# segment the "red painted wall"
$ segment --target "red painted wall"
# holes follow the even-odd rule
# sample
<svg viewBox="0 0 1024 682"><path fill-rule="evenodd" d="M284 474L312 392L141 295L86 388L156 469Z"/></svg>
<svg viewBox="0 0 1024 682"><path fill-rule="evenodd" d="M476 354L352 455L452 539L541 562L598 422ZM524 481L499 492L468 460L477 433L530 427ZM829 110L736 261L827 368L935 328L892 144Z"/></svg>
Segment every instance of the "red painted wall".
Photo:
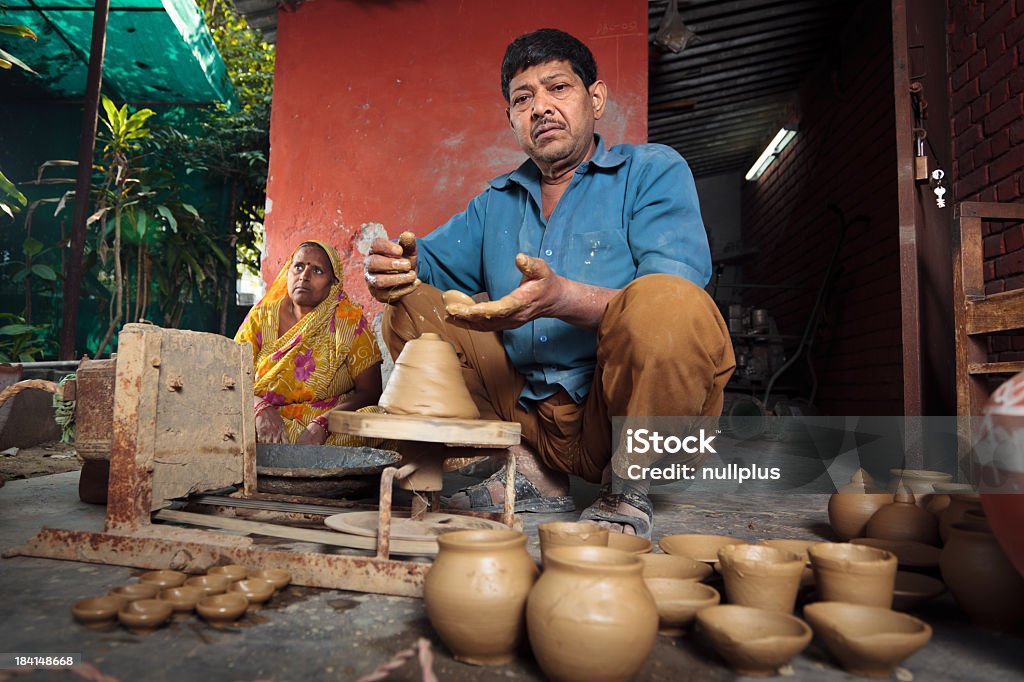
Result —
<svg viewBox="0 0 1024 682"><path fill-rule="evenodd" d="M509 130L500 89L500 63L506 46L515 36L540 27L560 27L586 42L596 56L600 77L610 85L610 108L597 127L609 143L646 142L647 60L647 0L521 0L513 4L459 0L376 2L348 0L310 0L293 11L279 12L266 224L267 252L262 274L272 279L296 243L305 238L319 238L338 246L349 262L344 280L351 296L374 313L381 308L368 297L361 275L362 256L374 231L360 229L366 223L380 223L392 238L407 228L422 236L464 208L490 178L513 169L525 158Z"/></svg>

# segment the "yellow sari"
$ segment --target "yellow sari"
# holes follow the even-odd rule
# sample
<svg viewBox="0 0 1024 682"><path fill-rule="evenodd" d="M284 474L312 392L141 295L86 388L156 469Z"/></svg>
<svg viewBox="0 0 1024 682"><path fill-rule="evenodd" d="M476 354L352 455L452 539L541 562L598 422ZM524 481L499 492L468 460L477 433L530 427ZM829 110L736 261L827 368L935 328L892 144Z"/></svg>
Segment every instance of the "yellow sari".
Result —
<svg viewBox="0 0 1024 682"><path fill-rule="evenodd" d="M280 304L287 296L287 277L294 251L265 295L249 312L233 340L252 344L255 369L255 393L273 405L283 419L289 441L294 443L314 419L336 407L355 389L354 378L383 359L380 350L360 306L349 300L342 287L342 265L337 251L331 246L318 241L308 240L324 249L330 259L336 280L325 300L282 335L278 336ZM332 433L325 443L333 445L363 445L361 438Z"/></svg>

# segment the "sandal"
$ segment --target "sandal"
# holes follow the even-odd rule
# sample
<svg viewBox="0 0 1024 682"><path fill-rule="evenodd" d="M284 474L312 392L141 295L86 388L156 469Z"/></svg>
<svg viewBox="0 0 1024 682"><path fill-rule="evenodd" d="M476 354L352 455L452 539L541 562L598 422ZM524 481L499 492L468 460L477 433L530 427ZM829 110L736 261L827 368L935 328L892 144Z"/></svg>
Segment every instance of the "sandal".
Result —
<svg viewBox="0 0 1024 682"><path fill-rule="evenodd" d="M531 481L520 472L516 470L514 482L515 499L514 512L519 513L526 512L549 513L571 512L575 510L575 504L571 496L544 496ZM488 484L497 480L504 488L507 479L504 467L484 481L457 491L466 494L470 497L470 508L463 510L478 512L500 512L504 510L504 504L494 504ZM442 498L443 504L449 504L451 498Z"/></svg>
<svg viewBox="0 0 1024 682"><path fill-rule="evenodd" d="M653 527L653 506L648 496L640 491L627 488L623 493L610 493L610 486L602 489L601 493L597 500L581 514L580 521L588 521L614 523L631 526L638 537L650 539ZM618 512L618 507L623 502L643 512L645 517L631 516Z"/></svg>

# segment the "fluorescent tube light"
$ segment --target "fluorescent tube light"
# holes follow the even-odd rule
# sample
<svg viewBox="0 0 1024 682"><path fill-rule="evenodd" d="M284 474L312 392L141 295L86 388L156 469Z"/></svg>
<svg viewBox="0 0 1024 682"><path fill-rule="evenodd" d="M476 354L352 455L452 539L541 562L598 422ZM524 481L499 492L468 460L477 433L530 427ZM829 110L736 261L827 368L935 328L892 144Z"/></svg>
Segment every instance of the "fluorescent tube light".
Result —
<svg viewBox="0 0 1024 682"><path fill-rule="evenodd" d="M751 167L744 179L748 181L756 180L761 176L776 157L782 152L795 136L797 131L794 125L792 128L782 128L771 141Z"/></svg>

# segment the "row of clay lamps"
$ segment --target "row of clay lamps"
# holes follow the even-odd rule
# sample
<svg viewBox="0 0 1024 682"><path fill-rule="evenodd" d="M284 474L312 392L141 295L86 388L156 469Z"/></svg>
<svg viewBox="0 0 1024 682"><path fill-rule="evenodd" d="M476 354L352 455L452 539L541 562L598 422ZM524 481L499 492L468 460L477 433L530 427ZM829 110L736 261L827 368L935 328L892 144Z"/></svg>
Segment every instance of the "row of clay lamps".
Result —
<svg viewBox="0 0 1024 682"><path fill-rule="evenodd" d="M211 568L206 575L192 576L175 570L157 570L142 574L137 582L113 588L107 596L83 599L72 606L73 618L89 627L104 627L116 621L135 632L148 632L164 625L174 617L181 618L188 617L194 611L216 628L240 619L248 611L256 611L274 595L289 584L290 576L286 571L275 569L251 570L241 565L226 565Z"/></svg>
<svg viewBox="0 0 1024 682"><path fill-rule="evenodd" d="M844 543L817 543L793 540L767 540L756 546L728 536L676 535L663 537L659 544L666 554L650 554L651 541L611 532L589 523L553 523L539 526L543 572L526 551L527 536L514 530L457 531L439 536L439 553L425 581L424 598L430 623L457 660L480 665L498 665L512 661L525 635L544 675L557 682L629 680L641 670L658 634L678 634L696 621L707 642L740 674L773 676L818 634L847 671L866 676L884 676L930 640L932 629L920 620L892 610L897 559L887 551ZM792 615L800 586L808 582L809 564L822 601L804 607L805 620ZM721 605L719 591L700 582L713 576L712 563L719 564L730 605Z"/></svg>
<svg viewBox="0 0 1024 682"><path fill-rule="evenodd" d="M939 568L943 582L974 625L1008 632L1024 621L1024 578L1005 555L987 522L979 496L970 485L950 483L948 473L908 470L893 470L899 477L895 494L880 491L866 472L860 470L829 499L828 512L832 528L841 538L892 551L907 568L918 569Z"/></svg>

